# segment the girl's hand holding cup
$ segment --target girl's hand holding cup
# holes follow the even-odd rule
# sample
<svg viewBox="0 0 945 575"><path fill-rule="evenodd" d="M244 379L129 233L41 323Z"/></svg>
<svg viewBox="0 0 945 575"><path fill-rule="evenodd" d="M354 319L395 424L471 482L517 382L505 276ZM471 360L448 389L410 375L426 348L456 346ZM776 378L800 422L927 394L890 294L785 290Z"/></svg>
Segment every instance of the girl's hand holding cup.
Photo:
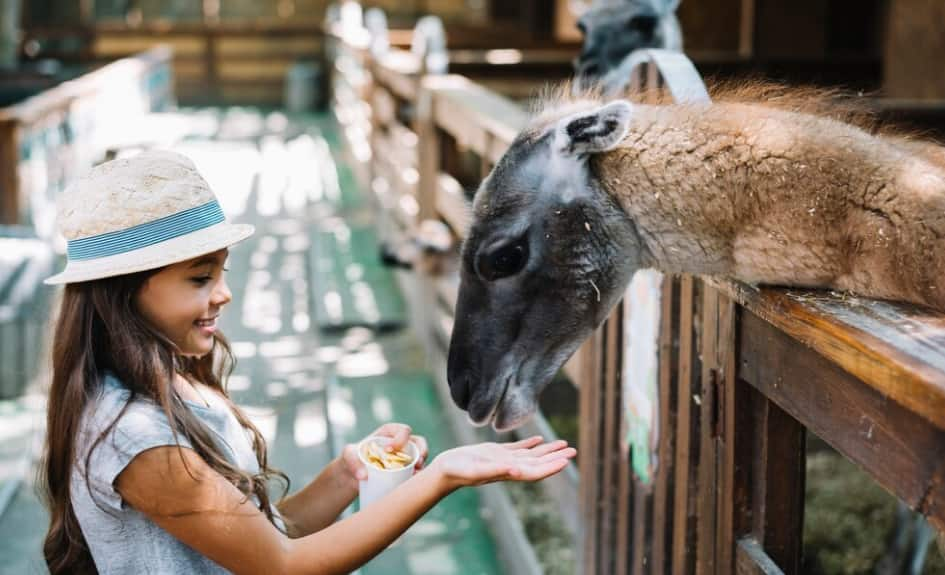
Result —
<svg viewBox="0 0 945 575"><path fill-rule="evenodd" d="M385 443L382 447L389 453L402 452L413 454L413 448L417 453L416 461L412 466L413 470L409 472L408 477L416 470L422 469L428 454L428 446L424 437L412 434L410 426L400 423L389 423L381 426L368 436L368 439L375 438L381 438L380 442ZM360 483L368 480L368 469L359 452L359 448L366 442L362 441L358 444L350 444L345 446L341 458L346 471L344 479L345 485L353 489L358 489Z"/></svg>

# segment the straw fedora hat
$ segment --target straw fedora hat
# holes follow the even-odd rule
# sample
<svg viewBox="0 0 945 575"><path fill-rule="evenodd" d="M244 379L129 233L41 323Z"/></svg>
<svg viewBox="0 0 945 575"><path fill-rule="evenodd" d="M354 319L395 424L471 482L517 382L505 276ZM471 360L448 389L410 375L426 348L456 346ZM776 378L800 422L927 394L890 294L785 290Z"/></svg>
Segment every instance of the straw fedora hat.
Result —
<svg viewBox="0 0 945 575"><path fill-rule="evenodd" d="M67 265L62 272L45 280L47 284L76 283L158 268L222 249L247 238L255 231L252 225L228 223L210 187L188 157L169 151L148 151L132 157L110 161L97 166L67 189L57 203L57 226L67 243Z"/></svg>

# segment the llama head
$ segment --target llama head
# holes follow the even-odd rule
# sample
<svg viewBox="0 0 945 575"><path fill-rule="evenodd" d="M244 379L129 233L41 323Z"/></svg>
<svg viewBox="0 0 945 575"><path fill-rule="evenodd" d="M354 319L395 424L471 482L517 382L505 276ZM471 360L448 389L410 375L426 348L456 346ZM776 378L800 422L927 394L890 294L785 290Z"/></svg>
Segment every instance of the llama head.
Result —
<svg viewBox="0 0 945 575"><path fill-rule="evenodd" d="M616 69L632 51L647 48L658 48L674 50L682 50L682 35L675 12L680 0L612 0L597 2L584 12L577 24L584 37L581 53L575 62L575 73L580 87L590 86L611 71Z"/></svg>
<svg viewBox="0 0 945 575"><path fill-rule="evenodd" d="M556 119L542 119L519 135L476 192L472 225L462 253L461 280L448 361L448 377L452 397L474 424L489 424L500 430L516 427L535 411L539 393L585 338L606 318L632 274L642 263L641 245L633 222L593 177L593 156L615 148L626 135L632 114L632 105L618 100L605 105L585 104Z"/></svg>

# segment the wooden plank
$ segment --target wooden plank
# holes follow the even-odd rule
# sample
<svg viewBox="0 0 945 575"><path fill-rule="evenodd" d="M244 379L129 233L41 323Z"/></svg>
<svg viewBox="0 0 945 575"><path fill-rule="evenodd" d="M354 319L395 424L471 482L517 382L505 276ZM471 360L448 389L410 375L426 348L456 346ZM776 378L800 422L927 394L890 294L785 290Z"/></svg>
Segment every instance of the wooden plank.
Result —
<svg viewBox="0 0 945 575"><path fill-rule="evenodd" d="M372 60L370 66L371 73L375 81L385 86L400 98L411 102L416 99L421 75L420 63L416 56L409 52L401 50L394 50L377 60Z"/></svg>
<svg viewBox="0 0 945 575"><path fill-rule="evenodd" d="M582 379L590 384L580 388L580 422L587 422L579 427L579 472L581 479L582 522L584 526L584 543L581 548L580 564L582 568L582 573L591 574L597 572L598 562L598 551L597 542L599 538L598 514L599 488L602 455L600 451L600 438L597 427L594 422L600 422L600 408L602 360L601 353L604 337L602 329L597 329L589 340L588 360L585 365L585 375Z"/></svg>
<svg viewBox="0 0 945 575"><path fill-rule="evenodd" d="M674 491L676 426L679 397L677 385L679 354L673 342L678 339L678 331L674 328L679 324L680 308L679 277L666 275L662 285L659 343L659 429L658 456L653 499L653 519L652 574L670 573L674 510L676 502L672 498Z"/></svg>
<svg viewBox="0 0 945 575"><path fill-rule="evenodd" d="M616 515L621 511L617 506L616 480L618 466L621 462L618 433L620 426L619 416L621 411L619 388L622 333L622 303L613 310L605 324L606 340L604 370L604 389L602 407L602 417L595 422L595 427L599 426L602 442L601 494L599 502L599 519L600 524L598 541L600 562L598 574L603 575L610 575L614 573L616 558L624 554L629 542L616 540Z"/></svg>
<svg viewBox="0 0 945 575"><path fill-rule="evenodd" d="M467 130L483 131L492 134L496 140L492 145L492 154L482 148L475 151L481 155L486 155L495 161L494 153L502 145L507 147L526 124L528 116L525 110L513 101L488 91L460 76L447 75L436 78L436 101L435 105L437 124L460 141L467 139ZM486 143L484 138L481 143L484 149Z"/></svg>
<svg viewBox="0 0 945 575"><path fill-rule="evenodd" d="M786 334L828 358L835 364L874 388L878 392L920 415L941 429L945 429L945 315L903 304L860 298L834 296L824 291L759 289L735 282L706 277L707 281Z"/></svg>
<svg viewBox="0 0 945 575"><path fill-rule="evenodd" d="M716 473L718 465L716 444L717 426L716 388L718 375L718 367L715 360L718 331L718 292L710 287L706 286L703 295L703 305L701 317L702 340L700 347L700 354L702 359L700 404L699 408L701 413L699 482L698 487L700 495L697 523L696 562L696 575L707 575L715 572L716 564L717 502L714 496L717 488L717 477Z"/></svg>
<svg viewBox="0 0 945 575"><path fill-rule="evenodd" d="M259 57L284 57L288 56L296 58L302 57L315 58L320 54L323 48L322 39L317 36L279 36L275 37L267 35L258 37L237 36L220 38L218 45L218 52L223 58L243 57L247 55L253 55Z"/></svg>
<svg viewBox="0 0 945 575"><path fill-rule="evenodd" d="M96 34L91 48L96 58L109 57L122 57L151 49L158 43L165 44L171 47L175 55L188 55L195 56L203 54L205 47L205 42L203 36L170 35L157 38L152 35L142 33L141 35L133 36L126 35L114 36L103 34Z"/></svg>
<svg viewBox="0 0 945 575"><path fill-rule="evenodd" d="M434 123L433 100L433 93L425 83L421 82L416 104L416 115L414 121L414 131L418 140L417 153L417 165L419 177L418 188L418 200L420 208L418 216L419 221L434 218L438 216L439 172L441 163L439 134Z"/></svg>
<svg viewBox="0 0 945 575"><path fill-rule="evenodd" d="M674 574L691 574L695 572L695 552L698 491L698 473L700 462L699 430L701 421L698 406L695 401L701 390L701 371L699 367L698 353L694 338L694 316L696 304L696 286L692 276L684 275L680 277L680 318L678 332L679 345L678 392L674 489L673 533L670 572Z"/></svg>
<svg viewBox="0 0 945 575"><path fill-rule="evenodd" d="M291 57L271 57L264 60L252 61L245 61L230 59L222 59L217 55L215 66L220 81L225 82L230 80L271 81L283 84L288 70L295 60Z"/></svg>
<svg viewBox="0 0 945 575"><path fill-rule="evenodd" d="M0 121L0 223L7 225L19 224L20 198L20 188L18 175L19 153L19 129L15 121Z"/></svg>
<svg viewBox="0 0 945 575"><path fill-rule="evenodd" d="M776 405L757 392L750 396L754 421L746 427L747 433L754 438L755 445L751 465L753 481L751 521L754 540L761 544L770 558L787 574L801 573L806 450L806 436L804 428Z"/></svg>
<svg viewBox="0 0 945 575"><path fill-rule="evenodd" d="M752 313L744 313L741 325L739 376L763 393L799 422L870 473L878 483L912 507L925 514L938 529L945 529L945 431L868 385L847 373L831 361L807 346L799 344L787 334Z"/></svg>
<svg viewBox="0 0 945 575"><path fill-rule="evenodd" d="M632 513L626 513L627 517L632 517L633 523L633 536L631 549L632 555L630 574L641 575L648 572L651 561L651 551L652 533L650 527L652 523L652 489L645 486L634 477L632 481L633 504Z"/></svg>
<svg viewBox="0 0 945 575"><path fill-rule="evenodd" d="M733 559L735 536L734 524L736 489L735 468L739 438L736 426L737 417L736 386L737 315L736 304L729 298L720 294L718 305L718 337L715 362L718 367L718 385L716 389L719 395L715 400L719 413L719 435L717 441L720 465L718 470L717 509L718 522L716 555L717 559L717 571L721 573L731 573L734 568Z"/></svg>
<svg viewBox="0 0 945 575"><path fill-rule="evenodd" d="M630 565L632 561L631 553L636 549L636 538L642 524L638 521L641 507L637 500L640 493L634 486L635 482L629 461L623 457L619 457L616 480L617 494L615 505L616 512L615 565L614 574L619 575L625 575L631 571Z"/></svg>
<svg viewBox="0 0 945 575"><path fill-rule="evenodd" d="M740 20L738 46L738 55L744 58L750 58L754 55L755 49L756 13L756 4L757 0L741 0Z"/></svg>

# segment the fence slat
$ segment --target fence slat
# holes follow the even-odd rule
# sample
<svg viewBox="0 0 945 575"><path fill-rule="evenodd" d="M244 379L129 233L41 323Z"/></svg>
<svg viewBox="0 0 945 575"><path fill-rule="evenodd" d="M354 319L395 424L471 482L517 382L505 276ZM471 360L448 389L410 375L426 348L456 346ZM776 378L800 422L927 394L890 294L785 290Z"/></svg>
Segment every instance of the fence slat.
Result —
<svg viewBox="0 0 945 575"><path fill-rule="evenodd" d="M700 453L699 431L700 413L694 399L700 393L701 379L695 336L694 316L697 303L693 276L685 275L680 278L680 318L677 335L679 342L679 367L677 384L678 392L676 461L674 493L675 506L674 510L671 573L676 574L692 574L695 570L695 553L696 529L699 457Z"/></svg>
<svg viewBox="0 0 945 575"><path fill-rule="evenodd" d="M679 277L666 275L662 283L659 349L659 430L658 463L654 490L652 568L651 572L658 575L671 573L669 557L672 547L674 506L674 487L677 414L679 396L676 382L678 371L679 354L675 344L678 340L678 331L674 328L679 325L680 307Z"/></svg>
<svg viewBox="0 0 945 575"><path fill-rule="evenodd" d="M717 488L717 451L715 441L717 418L716 391L718 368L715 361L716 355L718 316L718 291L706 285L703 295L700 354L702 361L702 384L700 398L701 426L700 431L699 500L697 527L697 546L696 575L707 575L715 573L716 562L715 551L717 527L717 513L715 493Z"/></svg>
<svg viewBox="0 0 945 575"><path fill-rule="evenodd" d="M582 573L590 574L597 572L597 544L599 533L597 517L600 470L602 458L598 430L596 426L581 425L579 429L579 472L583 484L582 515L585 534L581 557ZM584 374L581 380L580 417L582 421L599 421L600 409L599 392L602 388L601 382L595 380L601 377L602 358L600 352L604 338L603 329L597 329L591 337L587 349L586 362L582 362Z"/></svg>

